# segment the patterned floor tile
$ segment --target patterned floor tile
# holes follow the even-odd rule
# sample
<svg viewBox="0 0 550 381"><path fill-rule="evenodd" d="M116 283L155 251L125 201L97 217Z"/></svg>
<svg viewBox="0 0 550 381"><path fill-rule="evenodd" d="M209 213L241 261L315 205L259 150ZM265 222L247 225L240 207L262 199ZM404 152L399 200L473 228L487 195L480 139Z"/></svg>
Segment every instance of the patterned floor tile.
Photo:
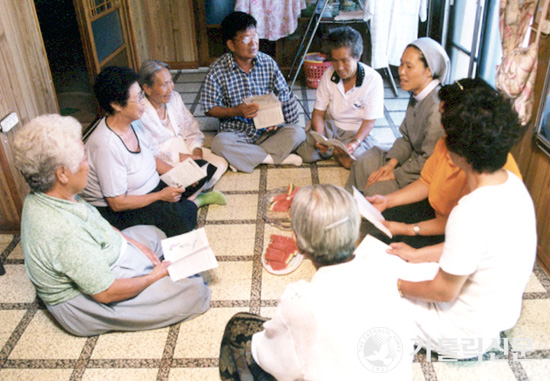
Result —
<svg viewBox="0 0 550 381"><path fill-rule="evenodd" d="M513 347L514 340L527 339L532 339L532 350L550 350L550 299L542 300L524 300L520 318L516 326L506 333ZM526 358L529 358L528 353Z"/></svg>
<svg viewBox="0 0 550 381"><path fill-rule="evenodd" d="M305 167L299 168L281 168L269 167L268 175L267 180L267 190L272 190L280 188L285 188L291 183L298 187L308 186L312 184L311 173L310 169Z"/></svg>
<svg viewBox="0 0 550 381"><path fill-rule="evenodd" d="M148 369L86 369L82 378L83 381L92 381L97 380L108 381L131 380L136 380L145 381L150 380L152 381L157 379L158 369L152 368Z"/></svg>
<svg viewBox="0 0 550 381"><path fill-rule="evenodd" d="M467 362L435 362L433 364L438 380L453 381L461 381L465 380L472 381L484 381L488 380L511 381L515 381L516 378L506 360L501 361Z"/></svg>
<svg viewBox="0 0 550 381"><path fill-rule="evenodd" d="M10 265L4 264L6 274L0 277L0 303L29 303L33 302L36 296L36 292L27 275L24 265Z"/></svg>
<svg viewBox="0 0 550 381"><path fill-rule="evenodd" d="M209 285L212 290L212 300L249 300L251 293L252 263L251 261L228 262L221 262L220 260L218 268L214 270L213 278Z"/></svg>
<svg viewBox="0 0 550 381"><path fill-rule="evenodd" d="M226 191L236 192L241 191L257 191L259 186L260 170L256 169L250 174L239 172L235 173L230 170L228 170L216 185L215 188L216 189L223 192Z"/></svg>
<svg viewBox="0 0 550 381"><path fill-rule="evenodd" d="M215 221L256 220L258 201L258 194L246 195L226 195L227 201L227 205L210 205L208 212L207 221Z"/></svg>
<svg viewBox="0 0 550 381"><path fill-rule="evenodd" d="M161 359L165 345L169 328L162 328L153 330L134 332L116 332L100 335L92 353L91 359L107 359L111 358L124 359Z"/></svg>
<svg viewBox="0 0 550 381"><path fill-rule="evenodd" d="M254 249L256 226L255 224L230 224L228 225L206 225L205 228L209 243L213 251L216 256L244 256L253 255ZM239 237L238 240L231 239L234 237Z"/></svg>

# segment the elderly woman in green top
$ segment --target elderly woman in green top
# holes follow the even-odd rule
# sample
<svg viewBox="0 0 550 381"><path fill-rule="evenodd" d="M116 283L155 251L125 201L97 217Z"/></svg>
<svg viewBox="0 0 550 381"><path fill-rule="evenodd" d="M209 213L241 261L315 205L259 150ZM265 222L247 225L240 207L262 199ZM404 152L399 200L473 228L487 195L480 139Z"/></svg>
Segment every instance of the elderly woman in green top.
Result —
<svg viewBox="0 0 550 381"><path fill-rule="evenodd" d="M87 183L88 165L81 140L81 126L74 118L55 115L45 115L34 119L17 132L14 140L16 164L32 190L24 202L21 227L21 238L27 273L48 310L67 332L80 336L91 336L114 330L129 331L158 328L197 316L208 310L211 292L198 275L176 282L167 277L169 262L160 260L162 256L160 241L166 235L153 226L135 226L121 232L111 226L97 211L78 196Z"/></svg>

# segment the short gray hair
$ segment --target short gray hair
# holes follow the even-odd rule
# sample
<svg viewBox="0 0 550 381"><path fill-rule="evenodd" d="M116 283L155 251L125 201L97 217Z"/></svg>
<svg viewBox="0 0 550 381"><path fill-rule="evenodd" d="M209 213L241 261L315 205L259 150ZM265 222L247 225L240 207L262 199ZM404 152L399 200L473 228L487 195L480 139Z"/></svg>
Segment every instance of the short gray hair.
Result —
<svg viewBox="0 0 550 381"><path fill-rule="evenodd" d="M165 68L170 70L170 66L164 62L157 60L148 60L144 61L140 68L139 73L139 77L138 82L143 89L143 85L146 84L151 88L154 84L155 78L155 74Z"/></svg>
<svg viewBox="0 0 550 381"><path fill-rule="evenodd" d="M360 217L356 202L350 194L342 188L328 184L322 184L305 187L299 190L294 198L291 209L291 215L292 227L296 235L298 248L303 252L307 252L318 265L329 265L343 262L351 257L355 249L355 243L359 235Z"/></svg>
<svg viewBox="0 0 550 381"><path fill-rule="evenodd" d="M63 167L75 174L84 156L84 149L81 138L82 125L74 118L69 116L64 117L57 114L48 114L36 117L16 132L14 139L14 153L16 166L20 171L33 192L46 192L52 189L56 181L56 169Z"/></svg>
<svg viewBox="0 0 550 381"><path fill-rule="evenodd" d="M351 49L351 56L355 59L360 60L363 52L363 41L360 33L356 30L348 26L343 26L331 30L325 42L325 50L329 57L331 57L332 51L343 47L347 47Z"/></svg>

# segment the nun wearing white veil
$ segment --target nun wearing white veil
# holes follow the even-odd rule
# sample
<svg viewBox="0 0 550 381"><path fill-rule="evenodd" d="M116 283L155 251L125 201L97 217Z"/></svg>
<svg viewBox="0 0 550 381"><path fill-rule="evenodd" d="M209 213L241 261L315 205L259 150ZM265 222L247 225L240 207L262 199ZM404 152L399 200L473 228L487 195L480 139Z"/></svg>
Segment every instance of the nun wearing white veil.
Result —
<svg viewBox="0 0 550 381"><path fill-rule="evenodd" d="M440 125L439 103L438 92L442 84L447 83L450 72L450 60L442 46L431 38L426 37L415 40L407 46L402 56L399 68L400 85L402 89L411 93L411 97L406 111L406 115L400 127L399 131L402 136L396 140L388 152L378 147L373 148L359 160L353 163L350 170L350 175L346 184L348 191L353 186L368 196L376 194L388 194L404 187L420 177L420 173L425 162L433 152L436 143L443 135L443 131Z"/></svg>

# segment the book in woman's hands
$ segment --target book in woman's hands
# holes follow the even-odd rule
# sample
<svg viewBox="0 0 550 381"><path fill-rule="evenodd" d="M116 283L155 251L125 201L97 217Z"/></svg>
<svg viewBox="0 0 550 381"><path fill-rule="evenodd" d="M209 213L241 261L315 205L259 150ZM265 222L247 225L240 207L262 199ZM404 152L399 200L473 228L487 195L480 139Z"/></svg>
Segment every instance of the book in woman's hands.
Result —
<svg viewBox="0 0 550 381"><path fill-rule="evenodd" d="M162 240L161 243L165 259L171 262L168 271L172 280L177 281L201 272L209 270L218 267L218 263L208 241L204 227L200 229Z"/></svg>
<svg viewBox="0 0 550 381"><path fill-rule="evenodd" d="M385 219L381 212L372 205L355 186L352 186L353 190L353 196L357 202L359 211L362 217L363 217L373 224L377 228L381 231L385 233L388 237L392 238L393 236L391 232L381 221L385 220Z"/></svg>
<svg viewBox="0 0 550 381"><path fill-rule="evenodd" d="M165 182L169 186L179 188L185 188L197 182L208 175L206 169L207 163L201 168L192 158L188 158L181 162L180 162L170 170L164 174L160 176L160 179Z"/></svg>
<svg viewBox="0 0 550 381"><path fill-rule="evenodd" d="M341 150L353 160L357 160L356 159L353 155L349 153L346 147L341 141L334 139L329 139L324 136L313 130L309 130L310 133L317 143L326 146L331 149L334 148L338 148Z"/></svg>
<svg viewBox="0 0 550 381"><path fill-rule="evenodd" d="M269 94L254 96L244 99L244 103L247 104L255 103L259 105L259 109L256 116L253 118L254 124L256 129L262 129L286 123L284 117L282 110L282 104L273 93L269 93Z"/></svg>

